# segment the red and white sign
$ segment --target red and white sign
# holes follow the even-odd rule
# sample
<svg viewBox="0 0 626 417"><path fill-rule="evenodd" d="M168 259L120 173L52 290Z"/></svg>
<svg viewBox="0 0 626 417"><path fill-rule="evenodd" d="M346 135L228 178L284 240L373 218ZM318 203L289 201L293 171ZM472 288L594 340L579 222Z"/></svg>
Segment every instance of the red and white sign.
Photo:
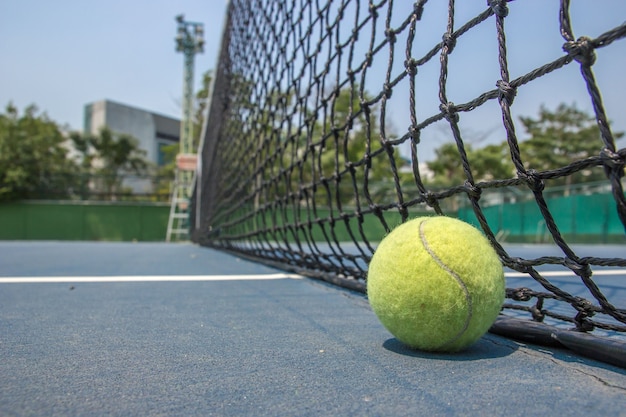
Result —
<svg viewBox="0 0 626 417"><path fill-rule="evenodd" d="M189 171L195 171L197 166L197 154L178 154L176 158L176 162L178 170Z"/></svg>

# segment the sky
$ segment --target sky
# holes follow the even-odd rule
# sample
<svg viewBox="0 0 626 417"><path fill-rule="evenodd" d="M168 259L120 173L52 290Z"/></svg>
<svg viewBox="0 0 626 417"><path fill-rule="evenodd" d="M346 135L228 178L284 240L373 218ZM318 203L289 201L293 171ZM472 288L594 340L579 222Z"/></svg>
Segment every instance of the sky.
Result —
<svg viewBox="0 0 626 417"><path fill-rule="evenodd" d="M86 103L107 99L169 116L180 117L183 76L183 55L175 51L176 15L184 14L186 20L205 23L205 53L196 55L196 89L204 71L215 68L227 0L116 0L98 1L76 0L0 0L0 106L5 107L10 101L20 109L34 103L53 120L75 131L83 127L83 109ZM563 55L563 42L558 25L558 0L518 0L509 3L510 13L506 20L509 67L512 79ZM448 94L450 101L464 103L493 88L499 76L494 24L484 23L460 39L449 59ZM518 92L513 109L514 116L536 116L541 105L554 109L560 103L576 104L582 110L591 112L590 100L576 63L563 70L532 83ZM594 69L608 114L616 130L626 130L624 71L626 67L626 40L622 39L598 51L598 59ZM626 0L572 0L571 13L575 36L594 37L626 21ZM494 101L470 113L464 113L461 124L470 139L487 137L487 142L502 142L504 138L498 104ZM427 3L423 20L418 27L413 55L418 57L441 40L446 21L446 1L432 0ZM417 106L418 117L427 117L438 111L437 84L439 60L434 58L433 63L420 68L417 86L420 90ZM404 83L397 88L389 102L390 125L398 133L404 133L409 125L408 88ZM486 8L486 0L457 0L456 26L460 25ZM449 138L439 125L422 135L425 154L432 156L433 149ZM368 89L372 92L381 91L386 65L373 65ZM395 0L393 25L398 24L412 9L413 1ZM392 72L396 75L403 71L404 51L400 47ZM382 56L378 61L386 64L387 58Z"/></svg>
<svg viewBox="0 0 626 417"><path fill-rule="evenodd" d="M527 74L537 68L562 57L564 40L559 27L559 0L517 0L508 3L509 13L505 21L508 69L512 80ZM496 88L496 82L501 78L494 16L460 36L448 58L447 99L456 104L467 103L485 92ZM518 139L525 140L528 136L518 119L523 116L537 118L541 106L554 111L560 103L572 105L593 116L593 108L578 63L574 61L565 67L537 79L519 88L511 109L515 121ZM597 58L593 71L601 91L606 111L615 131L626 131L626 118L624 70L626 66L626 37L596 51ZM572 0L569 9L574 37L588 36L592 39L626 22L626 0ZM506 140L506 133L503 127L501 109L495 99L472 111L461 113L459 125L465 141L477 148L492 143L501 143ZM411 53L414 58L420 58L442 39L448 20L447 0L431 0L426 5L422 18L417 27ZM419 122L439 112L438 84L440 71L440 62L438 56L418 69L416 80L416 111ZM403 82L395 88L391 97L389 113L394 130L402 135L410 124L408 105L408 83ZM450 127L444 120L423 130L418 151L422 161L432 159L434 150L443 143L451 141ZM455 4L454 28L458 28L485 10L487 1L471 0L457 0ZM392 80L404 71L404 48L400 47L392 70ZM386 65L378 69L374 64L370 72L380 72L378 85L366 86L372 91L380 91ZM395 1L393 7L406 14L411 12L413 2ZM402 12L397 12L391 26L399 27ZM398 37L397 44L403 45L407 40L405 35ZM383 31L379 30L377 35L382 39ZM618 145L624 146L626 140L621 140Z"/></svg>
<svg viewBox="0 0 626 417"><path fill-rule="evenodd" d="M195 55L195 85L199 87L202 73L215 66L227 0L54 0L0 0L0 105L3 110L10 101L20 109L34 103L53 120L74 130L83 128L83 110L86 103L107 99L180 119L183 79L183 54L175 51L176 16L183 13L186 20L204 23L206 44L204 53Z"/></svg>

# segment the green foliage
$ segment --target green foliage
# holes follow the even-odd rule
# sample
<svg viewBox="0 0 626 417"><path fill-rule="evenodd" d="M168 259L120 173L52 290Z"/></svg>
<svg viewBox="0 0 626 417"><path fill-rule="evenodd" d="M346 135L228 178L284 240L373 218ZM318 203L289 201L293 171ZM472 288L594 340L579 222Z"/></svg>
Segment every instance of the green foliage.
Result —
<svg viewBox="0 0 626 417"><path fill-rule="evenodd" d="M159 194L169 194L171 191L171 182L175 179L176 161L176 156L179 152L180 148L178 143L174 143L161 148L162 152L163 150L165 163L157 168L157 178L158 182L155 186L156 192Z"/></svg>
<svg viewBox="0 0 626 417"><path fill-rule="evenodd" d="M93 191L113 198L117 194L132 194L132 190L123 184L124 177L129 175L146 176L152 167L146 159L146 152L140 148L137 140L130 135L113 133L109 128L104 128L96 135L84 134L77 132L65 134L57 124L49 119L45 113L40 113L35 105L27 106L21 115L15 106L8 104L4 113L0 114L0 201L6 201L22 199L40 199L89 198ZM172 146L171 164L164 168L159 174L173 178L174 160L178 144ZM164 180L164 187L169 187L169 182ZM161 187L161 182L156 188Z"/></svg>
<svg viewBox="0 0 626 417"><path fill-rule="evenodd" d="M210 89L213 76L212 70L207 70L202 77L202 88L196 92L195 99L195 105L194 128L193 136L194 140L192 147L194 150L198 148L200 141L200 137L205 117L206 109L209 101Z"/></svg>
<svg viewBox="0 0 626 417"><path fill-rule="evenodd" d="M225 136L243 136L241 141L237 141L237 150L228 149L228 158L223 164L236 164L242 154L254 153L253 162L238 167L237 176L233 181L246 181L246 186L239 189L242 198L252 195L253 203L256 207L266 204L270 204L278 198L286 198L294 200L298 197L306 199L309 204L315 203L318 209L323 206L341 206L368 205L363 193L367 182L369 196L374 200L383 200L390 192L394 194L394 180L390 164L392 159L398 171L408 164L398 152L383 152L378 124L379 112L375 105L364 109L362 103L374 100L366 91L361 98L358 85L329 93L326 108L318 109L318 116L310 113L290 92L274 91L266 97L265 105L255 108L244 102L237 106L239 113L228 119ZM302 124L297 127L282 119L284 114L291 114ZM242 81L242 88L251 88L249 84ZM395 135L388 133L387 138L393 140ZM244 124L242 119L244 115L248 118ZM296 204L306 204L301 200Z"/></svg>
<svg viewBox="0 0 626 417"><path fill-rule="evenodd" d="M445 187L455 184L462 184L466 179L466 178L461 165L461 160L457 146L453 143L445 143L442 146L435 150L435 159L432 161L427 163L428 168L434 173L434 177L432 183L434 185ZM466 150L471 152L471 148L469 145Z"/></svg>
<svg viewBox="0 0 626 417"><path fill-rule="evenodd" d="M70 136L75 148L79 152L78 163L84 174L95 174L99 179L99 183L94 186L109 195L124 191L122 187L123 176L128 174L143 175L147 173L150 164L145 160L146 152L139 148L138 140L128 134L117 134L104 126L97 135L73 133Z"/></svg>
<svg viewBox="0 0 626 417"><path fill-rule="evenodd" d="M306 182L318 185L316 199L323 201L330 199L338 204L349 205L357 204L356 196L359 195L361 199L360 204L368 204L362 196L364 187L367 180L369 193L373 200L379 200L394 189L394 181L390 167L391 158L399 171L407 163L397 152L389 154L382 149L378 124L379 114L377 107L370 107L367 112L362 107L358 84L352 88L343 89L335 96L329 113L331 117L322 124L316 122L307 138L303 138L298 145L300 149L305 149L309 139L308 148L313 150L304 162L302 176ZM368 162L364 163L365 155L377 154ZM366 91L363 98L365 102L373 100ZM387 139L395 139L391 133ZM341 178L337 185L336 178Z"/></svg>
<svg viewBox="0 0 626 417"><path fill-rule="evenodd" d="M553 112L542 106L538 118L520 117L520 121L530 136L528 140L521 142L520 149L522 160L526 168L541 171L552 170L565 167L575 161L598 155L603 146L595 118L577 109L575 105L560 104ZM476 181L513 178L516 173L510 157L508 142L503 142L478 149L466 144L466 150L474 179ZM466 179L461 163L461 158L455 143L446 143L436 150L436 158L427 164L434 174L432 185L444 187L462 184ZM603 169L599 167L592 170L586 170L554 180L550 183L557 186L601 180L605 178ZM625 132L614 132L615 138L622 138Z"/></svg>
<svg viewBox="0 0 626 417"><path fill-rule="evenodd" d="M521 143L520 148L523 160L528 167L538 171L551 170L566 166L575 161L598 155L603 146L599 130L595 118L578 109L573 105L560 104L554 112L550 111L543 106L539 109L539 118L519 117L531 139ZM586 170L556 181L556 185L569 185L575 183L595 181L605 178L604 171L600 168L592 170ZM619 138L623 136L625 132L616 132L614 137Z"/></svg>
<svg viewBox="0 0 626 417"><path fill-rule="evenodd" d="M508 156L508 147L506 143L495 145L489 145L483 148L475 149L470 145L466 145L465 149L472 173L475 181L510 178L514 175L514 167ZM459 153L457 146L453 143L445 143L439 148L435 150L436 158L432 161L427 163L428 168L435 174L434 178L430 183L434 185L444 187L455 185L463 184L467 178L463 170Z"/></svg>
<svg viewBox="0 0 626 417"><path fill-rule="evenodd" d="M67 173L73 173L76 169L75 163L67 157L68 149L64 146L65 138L58 125L52 121L44 114L39 114L36 106L32 105L27 107L21 115L16 107L10 104L6 106L5 114L0 114L0 201L14 200L25 198L43 198L52 191L58 195L68 195L74 183L74 176Z"/></svg>

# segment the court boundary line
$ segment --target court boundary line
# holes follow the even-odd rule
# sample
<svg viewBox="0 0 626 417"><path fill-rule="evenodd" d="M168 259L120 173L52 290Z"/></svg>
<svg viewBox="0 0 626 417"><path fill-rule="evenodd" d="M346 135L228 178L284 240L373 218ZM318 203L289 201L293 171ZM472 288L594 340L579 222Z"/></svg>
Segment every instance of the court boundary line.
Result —
<svg viewBox="0 0 626 417"><path fill-rule="evenodd" d="M575 273L571 271L544 271L538 270L539 274L545 277L578 277ZM593 271L593 276L605 276L622 275L626 275L626 270L622 269L610 269L608 270L601 270ZM530 277L529 273L517 272L514 271L510 272L505 272L505 277L510 278L517 278Z"/></svg>
<svg viewBox="0 0 626 417"><path fill-rule="evenodd" d="M0 283L10 284L13 283L23 284L30 283L105 283L128 282L200 282L223 281L264 280L299 279L303 277L295 274L278 273L276 274L223 275L148 275L144 276L138 275L110 276L77 276L73 277L67 276L7 277L0 277Z"/></svg>
<svg viewBox="0 0 626 417"><path fill-rule="evenodd" d="M265 280L298 279L305 278L301 275L285 273L277 273L273 274L248 274L226 275L135 275L109 276L24 276L0 277L0 284L56 283L107 283L140 282L203 282L226 281ZM568 277L574 278L578 277L572 271L539 271L543 277ZM626 270L622 269L611 269L607 270L594 271L593 276L603 276L626 275ZM508 271L504 273L506 278L519 278L530 277L528 274L514 271Z"/></svg>

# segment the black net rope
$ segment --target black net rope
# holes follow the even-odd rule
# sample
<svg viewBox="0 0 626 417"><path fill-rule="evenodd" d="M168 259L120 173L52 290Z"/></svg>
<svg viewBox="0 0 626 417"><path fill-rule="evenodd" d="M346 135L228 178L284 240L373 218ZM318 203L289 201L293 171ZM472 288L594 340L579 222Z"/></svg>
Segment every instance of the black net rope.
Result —
<svg viewBox="0 0 626 417"><path fill-rule="evenodd" d="M601 170L612 199L612 209L626 230L626 200L623 187L626 149L618 149L593 69L599 50L626 39L626 24L606 28L598 37L574 36L569 0L561 0L554 21L564 41L560 55L515 78L511 75L506 26L514 11L524 7L524 1L488 0L483 10L471 18L460 18L454 0L448 1L445 25L437 26L439 40L423 50L422 27L428 23L430 7L439 2L417 1L408 8L400 1L232 0L229 5L200 152L200 164L192 208L193 237L200 244L230 251L249 258L365 292L367 266L378 241L396 225L420 214L455 216L459 200L468 206L506 267L523 274L539 286L508 288L505 311L525 313L535 321L555 320L581 331L606 330L626 333L626 303L601 291L592 274L596 268L626 268L626 257L598 257L576 252L562 232L546 198L546 189L552 182L589 170ZM596 155L576 158L556 169L530 169L521 150L514 111L519 93L539 79L577 65L600 132ZM522 257L506 251L485 214L485 192L512 188L528 194L540 212L558 256ZM452 102L450 62L466 37L483 27L489 27L497 49L498 77L493 78L493 87L461 103ZM495 102L499 113L493 115L501 130L513 169L510 176L501 178L477 177L468 154L464 117ZM420 158L426 130L443 123L455 148L463 180L445 188L433 186ZM541 271L544 265L555 265L571 271L587 290L585 297L570 293ZM437 83L437 102L427 114L420 106L424 82ZM402 100L410 125L405 129L397 129L392 122L397 96ZM435 65L438 77L422 81L422 72Z"/></svg>

